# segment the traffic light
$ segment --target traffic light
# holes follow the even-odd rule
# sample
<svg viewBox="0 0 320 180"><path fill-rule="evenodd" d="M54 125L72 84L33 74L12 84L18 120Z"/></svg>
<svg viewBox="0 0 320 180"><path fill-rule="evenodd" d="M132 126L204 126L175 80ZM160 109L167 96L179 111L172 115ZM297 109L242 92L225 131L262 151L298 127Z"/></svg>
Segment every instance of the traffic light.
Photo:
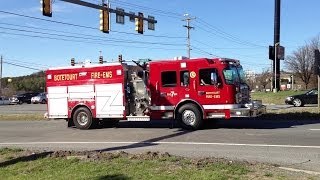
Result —
<svg viewBox="0 0 320 180"><path fill-rule="evenodd" d="M40 0L40 2L42 5L41 10L44 16L52 17L52 1L50 0Z"/></svg>
<svg viewBox="0 0 320 180"><path fill-rule="evenodd" d="M274 50L274 46L269 46L269 58L270 60L274 60L275 59Z"/></svg>
<svg viewBox="0 0 320 180"><path fill-rule="evenodd" d="M139 12L138 15L140 17L136 18L135 19L135 29L138 33L143 34L143 26L144 22L143 17L143 13Z"/></svg>
<svg viewBox="0 0 320 180"><path fill-rule="evenodd" d="M71 60L71 66L75 66L75 59L73 57Z"/></svg>
<svg viewBox="0 0 320 180"><path fill-rule="evenodd" d="M105 5L103 10L100 10L100 30L105 33L109 33L110 28L109 19L109 11L108 6Z"/></svg>
<svg viewBox="0 0 320 180"><path fill-rule="evenodd" d="M121 64L122 60L122 55L120 55L122 54L118 55L118 60Z"/></svg>
<svg viewBox="0 0 320 180"><path fill-rule="evenodd" d="M284 60L285 58L285 47L281 46L277 46L277 58L281 60Z"/></svg>
<svg viewBox="0 0 320 180"><path fill-rule="evenodd" d="M99 64L103 64L103 56L99 56Z"/></svg>

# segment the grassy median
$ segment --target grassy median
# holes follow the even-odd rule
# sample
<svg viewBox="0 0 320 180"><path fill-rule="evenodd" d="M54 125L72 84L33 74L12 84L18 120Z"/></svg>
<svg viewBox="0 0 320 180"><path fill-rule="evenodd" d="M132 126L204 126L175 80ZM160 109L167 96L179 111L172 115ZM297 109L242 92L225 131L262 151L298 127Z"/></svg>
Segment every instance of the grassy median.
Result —
<svg viewBox="0 0 320 180"><path fill-rule="evenodd" d="M10 120L10 121L17 120L22 121L20 120L29 121L34 121L45 120L44 115L42 114L0 114L0 121L3 120L7 121Z"/></svg>
<svg viewBox="0 0 320 180"><path fill-rule="evenodd" d="M199 159L190 159L174 156L167 153L162 154L154 152L149 152L142 154L128 154L124 152L115 153L101 152L71 152L67 151L45 152L35 152L4 148L0 150L0 175L1 179L98 179L117 179L121 180L130 179L214 179L310 179L314 178L313 176L299 173L294 173L281 170L275 166L257 163L252 163L213 158Z"/></svg>
<svg viewBox="0 0 320 180"><path fill-rule="evenodd" d="M251 93L251 95L252 99L257 100L262 100L263 104L285 104L285 98L289 96L301 94L305 93L307 91L280 91L276 93L270 92L257 92Z"/></svg>

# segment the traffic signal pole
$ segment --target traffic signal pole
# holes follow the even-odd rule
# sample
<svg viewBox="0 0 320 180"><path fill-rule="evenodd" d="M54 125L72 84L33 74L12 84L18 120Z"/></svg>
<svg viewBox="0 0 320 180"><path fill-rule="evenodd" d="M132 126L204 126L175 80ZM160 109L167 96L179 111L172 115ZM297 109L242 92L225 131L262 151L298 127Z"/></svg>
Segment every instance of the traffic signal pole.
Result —
<svg viewBox="0 0 320 180"><path fill-rule="evenodd" d="M276 92L280 90L280 60L278 56L278 48L280 45L280 16L281 4L281 0L275 0L275 6L274 25L274 58L273 65L274 79L273 84L274 82L274 92Z"/></svg>

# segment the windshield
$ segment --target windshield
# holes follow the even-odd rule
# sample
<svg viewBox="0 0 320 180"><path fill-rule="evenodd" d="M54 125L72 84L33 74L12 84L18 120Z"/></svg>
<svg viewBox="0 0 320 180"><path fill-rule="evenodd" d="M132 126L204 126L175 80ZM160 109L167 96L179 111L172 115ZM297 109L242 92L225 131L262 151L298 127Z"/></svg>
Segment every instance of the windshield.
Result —
<svg viewBox="0 0 320 180"><path fill-rule="evenodd" d="M245 75L243 70L241 66L237 68L237 67L230 65L229 67L223 70L224 77L227 84L234 84L241 83L245 83Z"/></svg>
<svg viewBox="0 0 320 180"><path fill-rule="evenodd" d="M314 89L312 90L311 90L307 92L306 91L306 95L317 95L318 93L319 92L315 89Z"/></svg>
<svg viewBox="0 0 320 180"><path fill-rule="evenodd" d="M239 75L241 83L246 83L246 79L245 74L242 67L240 66L241 67L237 67L237 68Z"/></svg>

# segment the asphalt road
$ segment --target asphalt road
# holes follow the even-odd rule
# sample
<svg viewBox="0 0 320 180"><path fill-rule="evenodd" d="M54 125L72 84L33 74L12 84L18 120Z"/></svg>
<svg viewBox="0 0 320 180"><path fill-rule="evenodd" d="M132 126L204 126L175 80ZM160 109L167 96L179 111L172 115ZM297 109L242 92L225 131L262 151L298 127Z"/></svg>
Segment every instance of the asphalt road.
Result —
<svg viewBox="0 0 320 180"><path fill-rule="evenodd" d="M117 128L107 128L88 130L81 130L66 127L66 122L62 120L34 121L0 121L0 147L6 147L10 146L21 147L30 149L53 150L89 150L112 151L123 151L135 153L150 151L168 152L172 154L191 157L222 157L234 159L272 163L287 167L310 170L320 172L320 121L310 120L300 121L296 119L292 120L274 119L265 120L251 119L241 119L237 120L219 121L217 125L212 125L203 130L195 131L184 131L175 125L170 129L171 125L169 121L160 121L141 123L120 122ZM30 105L29 108L34 107L39 107L44 105ZM34 112L42 112L42 110L37 110Z"/></svg>
<svg viewBox="0 0 320 180"><path fill-rule="evenodd" d="M0 105L0 114L44 114L47 110L47 105L45 104L22 104L20 105Z"/></svg>

